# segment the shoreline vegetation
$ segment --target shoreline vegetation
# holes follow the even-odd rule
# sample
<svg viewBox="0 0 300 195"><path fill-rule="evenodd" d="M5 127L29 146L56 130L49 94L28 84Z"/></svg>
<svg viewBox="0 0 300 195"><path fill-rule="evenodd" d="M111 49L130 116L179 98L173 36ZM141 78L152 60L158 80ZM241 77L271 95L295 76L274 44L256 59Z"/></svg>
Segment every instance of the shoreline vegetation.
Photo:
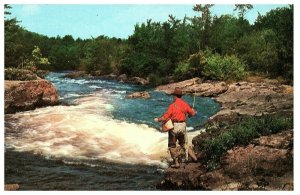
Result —
<svg viewBox="0 0 300 195"><path fill-rule="evenodd" d="M134 84L149 85L159 91L170 92L177 86L182 88L184 93L199 96L211 97L221 104L221 110L209 119L205 125L205 132L193 138L194 147L200 160L196 163L182 163L179 169L166 168L164 180L155 187L161 190L294 190L293 169L293 31L293 5L272 10L265 15L260 15L252 26L243 16L252 6L246 3L236 7L240 17L235 17L231 15L213 16L210 11L212 4L201 4L192 8L200 15L190 18L178 19L171 15L167 22L155 22L150 19L144 23L135 25L134 33L125 40L103 36L85 40L80 39L74 40L70 34L62 37L51 38L31 32L20 26L16 18L8 19L10 6L5 4L5 113L31 109L41 106L58 104L57 92L51 83L40 78L48 71L57 71L70 70L75 71L66 76L70 78L86 78L113 79Z"/></svg>

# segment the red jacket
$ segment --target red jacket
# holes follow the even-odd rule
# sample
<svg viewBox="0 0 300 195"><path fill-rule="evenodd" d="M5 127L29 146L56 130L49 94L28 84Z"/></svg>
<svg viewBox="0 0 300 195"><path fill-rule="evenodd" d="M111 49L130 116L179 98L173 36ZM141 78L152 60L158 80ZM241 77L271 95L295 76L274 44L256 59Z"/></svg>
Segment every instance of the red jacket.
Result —
<svg viewBox="0 0 300 195"><path fill-rule="evenodd" d="M174 122L182 122L186 121L186 115L194 116L196 114L194 110L183 100L180 98L176 98L170 105L168 108L168 109L164 115L161 117L165 120L171 119Z"/></svg>

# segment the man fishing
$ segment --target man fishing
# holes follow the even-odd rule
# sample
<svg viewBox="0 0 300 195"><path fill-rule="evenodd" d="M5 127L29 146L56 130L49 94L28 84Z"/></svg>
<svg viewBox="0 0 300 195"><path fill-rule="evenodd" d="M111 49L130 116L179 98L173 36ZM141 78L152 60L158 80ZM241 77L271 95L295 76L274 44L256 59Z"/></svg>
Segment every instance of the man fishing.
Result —
<svg viewBox="0 0 300 195"><path fill-rule="evenodd" d="M186 117L187 115L191 116L195 116L196 115L196 111L189 106L181 97L182 97L182 90L178 87L177 86L172 94L174 96L174 100L169 106L166 112L162 117L156 118L155 117L154 121L159 122L165 122L171 119L173 123L173 129L169 130L168 133L168 148L170 152L170 154L174 162L174 164L170 166L174 168L178 168L180 167L179 160L180 152L183 148L185 150L186 154L190 155L193 160L193 161L197 161L197 158L195 154L191 148L187 147L186 121ZM179 145L179 147L176 147L176 143L178 139Z"/></svg>

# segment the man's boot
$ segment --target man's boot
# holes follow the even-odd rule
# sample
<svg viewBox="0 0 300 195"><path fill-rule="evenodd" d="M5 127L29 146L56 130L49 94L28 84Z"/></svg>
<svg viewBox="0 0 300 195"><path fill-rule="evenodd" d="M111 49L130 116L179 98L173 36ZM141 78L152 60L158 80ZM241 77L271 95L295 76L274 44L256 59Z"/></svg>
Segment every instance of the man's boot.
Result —
<svg viewBox="0 0 300 195"><path fill-rule="evenodd" d="M174 148L170 147L169 150L170 150L170 154L174 162L174 164L170 166L173 168L179 168L180 166L178 159L179 154L177 149L176 147Z"/></svg>
<svg viewBox="0 0 300 195"><path fill-rule="evenodd" d="M194 162L198 162L196 161L198 160L194 152L191 147L188 147L188 153Z"/></svg>

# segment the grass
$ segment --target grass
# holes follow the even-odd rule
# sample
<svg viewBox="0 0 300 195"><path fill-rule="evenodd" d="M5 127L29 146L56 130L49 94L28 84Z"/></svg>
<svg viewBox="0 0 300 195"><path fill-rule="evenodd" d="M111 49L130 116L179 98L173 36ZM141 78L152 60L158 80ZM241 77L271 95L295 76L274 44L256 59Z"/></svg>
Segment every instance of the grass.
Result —
<svg viewBox="0 0 300 195"><path fill-rule="evenodd" d="M293 128L293 117L291 116L267 115L259 117L255 117L249 116L243 119L240 123L230 126L228 130L224 131L210 139L206 139L198 143L201 144L197 147L205 154L205 160L209 169L214 169L218 167L220 158L229 150L236 146L249 144L251 140L263 136L278 133L284 130L291 129Z"/></svg>

